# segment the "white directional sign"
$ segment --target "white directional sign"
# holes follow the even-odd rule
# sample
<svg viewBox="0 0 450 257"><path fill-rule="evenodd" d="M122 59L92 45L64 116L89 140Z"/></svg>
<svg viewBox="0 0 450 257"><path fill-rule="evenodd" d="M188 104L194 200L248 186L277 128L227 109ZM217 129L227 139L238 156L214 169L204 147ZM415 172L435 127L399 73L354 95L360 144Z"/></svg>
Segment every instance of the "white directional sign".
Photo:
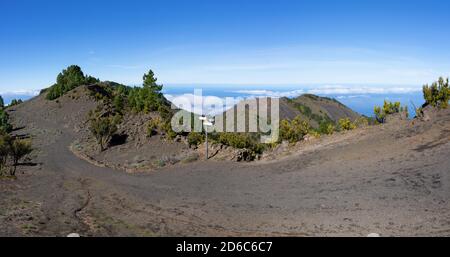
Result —
<svg viewBox="0 0 450 257"><path fill-rule="evenodd" d="M213 126L214 120L214 118L210 119L209 120L206 116L202 116L198 119L204 121L202 122L203 126ZM208 129L205 129L205 137L206 155L206 160L208 160Z"/></svg>

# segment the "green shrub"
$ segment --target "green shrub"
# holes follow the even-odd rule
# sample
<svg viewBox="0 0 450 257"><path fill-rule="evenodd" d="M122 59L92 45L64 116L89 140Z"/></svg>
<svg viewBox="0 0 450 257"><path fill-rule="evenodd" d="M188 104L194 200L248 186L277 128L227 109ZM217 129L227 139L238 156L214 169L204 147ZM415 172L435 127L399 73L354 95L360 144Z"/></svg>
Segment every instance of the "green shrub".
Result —
<svg viewBox="0 0 450 257"><path fill-rule="evenodd" d="M4 100L2 96L0 94L0 109L3 109L4 107Z"/></svg>
<svg viewBox="0 0 450 257"><path fill-rule="evenodd" d="M230 146L234 148L241 149L247 149L255 153L256 154L261 154L264 150L265 146L257 141L257 137L253 137L250 135L246 133L231 133L221 132L223 133L218 133L218 135L217 139L212 139L215 141L224 145Z"/></svg>
<svg viewBox="0 0 450 257"><path fill-rule="evenodd" d="M0 110L0 131L2 131L6 133L8 133L12 130L12 126L9 122L9 116L5 110L1 109Z"/></svg>
<svg viewBox="0 0 450 257"><path fill-rule="evenodd" d="M382 111L381 107L377 106L375 106L374 109L375 119L376 117L377 122L382 123L384 123L386 118L386 114Z"/></svg>
<svg viewBox="0 0 450 257"><path fill-rule="evenodd" d="M170 107L167 105L162 104L158 106L158 110L157 110L163 120L167 121L171 120L172 116L172 113Z"/></svg>
<svg viewBox="0 0 450 257"><path fill-rule="evenodd" d="M149 121L147 125L147 137L151 137L159 133L160 132L168 139L173 139L179 134L172 130L172 129L170 121L164 121L158 117Z"/></svg>
<svg viewBox="0 0 450 257"><path fill-rule="evenodd" d="M448 107L448 103L450 95L449 82L449 78L445 79L441 77L437 82L432 83L431 87L427 84L423 86L423 93L425 101L425 106L428 105L432 105L433 107L446 108Z"/></svg>
<svg viewBox="0 0 450 257"><path fill-rule="evenodd" d="M417 108L416 107L415 114L416 112L416 117L421 118L425 117L424 116L423 108L421 107Z"/></svg>
<svg viewBox="0 0 450 257"><path fill-rule="evenodd" d="M95 98L96 101L103 101L105 105L109 105L111 104L111 100L113 97L113 93L114 89L109 85L106 83L102 82L98 82L90 85L86 88L89 90L89 95L94 98Z"/></svg>
<svg viewBox="0 0 450 257"><path fill-rule="evenodd" d="M405 113L407 117L409 115L407 106L402 107L400 103L401 102L392 102L385 100L384 103L383 108L376 106L374 108L374 112L376 120L380 123L385 123L386 121L386 117L389 115L397 113Z"/></svg>
<svg viewBox="0 0 450 257"><path fill-rule="evenodd" d="M90 130L96 139L98 143L100 146L100 150L103 151L105 150L112 137L117 131L117 118L111 117L100 117L92 119L91 118L90 129Z"/></svg>
<svg viewBox="0 0 450 257"><path fill-rule="evenodd" d="M178 134L174 131L172 129L170 120L162 123L162 127L161 128L165 133L166 138L171 140L175 138Z"/></svg>
<svg viewBox="0 0 450 257"><path fill-rule="evenodd" d="M149 121L147 125L147 135L148 137L152 137L152 136L157 134L160 129L161 131L162 125L161 120L158 118L154 118Z"/></svg>
<svg viewBox="0 0 450 257"><path fill-rule="evenodd" d="M310 130L308 134L308 135L313 137L316 138L320 138L321 136L320 132L319 132L315 130Z"/></svg>
<svg viewBox="0 0 450 257"><path fill-rule="evenodd" d="M355 124L351 122L349 118L341 118L343 119L339 119L338 124L339 122L339 126L341 130L346 131L352 130L356 128L356 126Z"/></svg>
<svg viewBox="0 0 450 257"><path fill-rule="evenodd" d="M369 125L370 123L369 119L368 118L364 116L365 117L360 117L355 120L354 123L356 126L357 127L365 127Z"/></svg>
<svg viewBox="0 0 450 257"><path fill-rule="evenodd" d="M9 106L15 106L23 103L24 102L20 99L16 100L18 99L13 99L10 104Z"/></svg>
<svg viewBox="0 0 450 257"><path fill-rule="evenodd" d="M0 131L0 175L4 175L4 170L8 163L8 158L12 164L9 175L11 176L15 176L16 170L20 160L21 160L32 152L31 142L27 140L23 140L16 138L11 137L9 134L3 131Z"/></svg>
<svg viewBox="0 0 450 257"><path fill-rule="evenodd" d="M12 169L10 174L11 176L15 176L16 169L19 162L23 158L31 153L33 149L32 150L31 142L25 140L15 139L10 142L9 150L11 159L12 159L13 163L13 169Z"/></svg>
<svg viewBox="0 0 450 257"><path fill-rule="evenodd" d="M218 141L223 144L226 145L241 149L245 148L249 148L253 145L249 137L244 134L240 133L219 133L219 136Z"/></svg>
<svg viewBox="0 0 450 257"><path fill-rule="evenodd" d="M192 132L188 134L187 139L189 146L197 146L202 143L203 143L204 139L204 135L200 134L202 133L194 132Z"/></svg>
<svg viewBox="0 0 450 257"><path fill-rule="evenodd" d="M115 91L114 93L113 102L113 106L116 111L119 112L123 113L125 107L126 102L125 104L126 97L123 93L119 91Z"/></svg>
<svg viewBox="0 0 450 257"><path fill-rule="evenodd" d="M3 174L3 170L6 166L7 160L10 153L10 144L11 138L7 133L0 131L0 174L1 176Z"/></svg>
<svg viewBox="0 0 450 257"><path fill-rule="evenodd" d="M329 135L333 134L336 129L334 123L328 122L323 122L321 123L320 123L318 132L321 134Z"/></svg>
<svg viewBox="0 0 450 257"><path fill-rule="evenodd" d="M280 136L281 140L286 140L290 142L290 143L294 143L303 140L304 136L308 134L310 132L311 128L308 122L303 120L301 120L300 116L297 116L296 118L291 121L287 120L282 120L280 123Z"/></svg>
<svg viewBox="0 0 450 257"><path fill-rule="evenodd" d="M400 112L401 105L400 102L397 102L393 103L385 100L384 103L383 110L386 115L398 113Z"/></svg>

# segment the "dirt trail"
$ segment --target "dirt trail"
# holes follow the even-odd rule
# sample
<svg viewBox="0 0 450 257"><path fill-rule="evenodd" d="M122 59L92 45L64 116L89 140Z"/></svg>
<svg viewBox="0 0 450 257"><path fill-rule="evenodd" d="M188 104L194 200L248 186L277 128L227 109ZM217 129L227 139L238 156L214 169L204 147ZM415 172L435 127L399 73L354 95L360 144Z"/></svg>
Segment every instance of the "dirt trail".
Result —
<svg viewBox="0 0 450 257"><path fill-rule="evenodd" d="M174 235L205 236L232 235L363 236L373 232L386 236L423 236L450 235L450 111L442 111L433 122L411 124L407 122L359 131L354 135L334 143L310 147L308 151L298 151L278 161L245 164L229 162L203 161L167 168L148 174L131 174L94 166L74 156L68 148L77 135L69 120L56 118L50 113L31 112L40 104L36 99L10 113L17 127L26 126L17 132L31 134L38 149L34 161L40 165L20 168L25 172L16 182L0 181L0 188L4 196L0 203L3 210L0 214L0 234L8 236L18 235L63 236L73 232L89 236L101 235L114 236L170 236ZM82 116L84 110L74 109Z"/></svg>

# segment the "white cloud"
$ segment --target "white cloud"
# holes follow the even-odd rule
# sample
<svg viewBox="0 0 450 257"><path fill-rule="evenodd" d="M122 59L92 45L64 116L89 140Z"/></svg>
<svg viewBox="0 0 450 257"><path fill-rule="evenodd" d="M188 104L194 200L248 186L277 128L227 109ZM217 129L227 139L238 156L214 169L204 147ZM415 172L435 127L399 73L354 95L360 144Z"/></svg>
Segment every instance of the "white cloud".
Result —
<svg viewBox="0 0 450 257"><path fill-rule="evenodd" d="M305 91L301 89L298 90L284 91L259 90L242 90L232 91L233 93L237 93L247 95L251 95L255 97L274 97L278 98L283 97L295 97L305 93Z"/></svg>
<svg viewBox="0 0 450 257"><path fill-rule="evenodd" d="M304 94L329 95L352 95L346 97L359 97L363 95L372 94L400 94L420 92L423 89L416 87L380 87L358 86L327 85L315 88L311 88L295 90L285 91L257 90L241 90L233 91L233 93L237 93L241 94L257 96L262 97L295 97Z"/></svg>
<svg viewBox="0 0 450 257"><path fill-rule="evenodd" d="M15 90L11 91L0 91L0 95L5 96L36 96L38 95L40 91L38 90Z"/></svg>
<svg viewBox="0 0 450 257"><path fill-rule="evenodd" d="M373 87L363 86L348 86L335 85L331 86L326 86L318 88L310 89L306 93L315 94L335 95L338 94L397 94L412 93L421 91L423 89L416 87L379 87L371 86Z"/></svg>
<svg viewBox="0 0 450 257"><path fill-rule="evenodd" d="M336 97L336 99L345 99L360 98L370 98L370 96L366 94L367 95L341 95Z"/></svg>
<svg viewBox="0 0 450 257"><path fill-rule="evenodd" d="M239 103L244 98L233 98L229 97L225 98L221 98L216 96L206 96L190 94L174 95L168 94L164 94L165 97L177 107L197 114L201 114L214 115L219 114ZM189 106L184 106L186 104Z"/></svg>

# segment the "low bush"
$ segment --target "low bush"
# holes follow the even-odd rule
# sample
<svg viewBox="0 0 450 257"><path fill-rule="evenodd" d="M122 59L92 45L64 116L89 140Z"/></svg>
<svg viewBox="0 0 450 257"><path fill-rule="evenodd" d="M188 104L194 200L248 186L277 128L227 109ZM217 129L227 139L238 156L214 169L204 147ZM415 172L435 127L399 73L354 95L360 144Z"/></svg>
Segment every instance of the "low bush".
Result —
<svg viewBox="0 0 450 257"><path fill-rule="evenodd" d="M289 141L290 143L294 143L302 140L311 130L310 124L307 121L301 120L300 116L297 116L296 118L291 121L285 119L280 122L280 139Z"/></svg>
<svg viewBox="0 0 450 257"><path fill-rule="evenodd" d="M321 134L330 135L334 133L336 129L336 125L335 127L334 123L328 122L323 122L321 123L320 123L318 131Z"/></svg>
<svg viewBox="0 0 450 257"><path fill-rule="evenodd" d="M223 133L218 133L217 138L212 137L212 141L213 140L224 145L230 146L234 148L241 149L247 149L255 153L256 154L261 154L264 150L265 146L258 141L258 137L255 135L253 138L251 134L243 133L231 133L221 132Z"/></svg>
<svg viewBox="0 0 450 257"><path fill-rule="evenodd" d="M91 119L91 120L89 129L96 139L98 143L100 146L100 151L105 151L112 137L117 131L117 126L118 118L112 117L98 117Z"/></svg>
<svg viewBox="0 0 450 257"><path fill-rule="evenodd" d="M408 107L406 106L402 107L400 103L401 102L392 102L385 100L384 103L383 108L376 106L374 108L374 112L377 122L381 123L385 123L386 121L386 117L393 114L398 113L405 113L407 117L408 115Z"/></svg>
<svg viewBox="0 0 450 257"><path fill-rule="evenodd" d="M341 118L343 119L339 119L338 124L339 122L339 127L341 131L347 131L352 130L356 128L356 125L352 122L351 122L349 118Z"/></svg>
<svg viewBox="0 0 450 257"><path fill-rule="evenodd" d="M3 173L3 170L6 166L7 161L10 151L9 151L10 139L9 135L4 132L1 132L0 130L0 175L4 174Z"/></svg>
<svg viewBox="0 0 450 257"><path fill-rule="evenodd" d="M120 85L114 89L112 96L112 104L115 110L119 112L123 113L123 112L127 105L127 92L128 92L126 87L122 85Z"/></svg>
<svg viewBox="0 0 450 257"><path fill-rule="evenodd" d="M174 139L178 134L172 130L171 124L169 121L165 121L158 117L156 117L148 122L147 127L147 137L151 137L160 133L166 137L168 139Z"/></svg>
<svg viewBox="0 0 450 257"><path fill-rule="evenodd" d="M204 139L204 135L200 133L196 132L192 132L188 134L187 139L189 146L197 146L202 143L203 143Z"/></svg>
<svg viewBox="0 0 450 257"><path fill-rule="evenodd" d="M8 133L12 130L12 126L9 122L9 116L7 112L5 110L1 109L0 110L0 132L2 131L6 133Z"/></svg>
<svg viewBox="0 0 450 257"><path fill-rule="evenodd" d="M316 138L320 138L321 136L320 132L319 132L315 130L311 130L308 134L310 136Z"/></svg>
<svg viewBox="0 0 450 257"><path fill-rule="evenodd" d="M15 176L16 170L19 163L22 159L31 153L33 149L32 150L31 142L26 140L22 140L17 138L12 137L8 134L0 131L0 175L4 175L4 170L7 166L9 159L12 166L9 173L10 176Z"/></svg>
<svg viewBox="0 0 450 257"><path fill-rule="evenodd" d="M171 140L175 139L178 134L178 133L172 130L171 122L170 121L166 121L162 123L162 127L161 128L164 133L164 135L167 139Z"/></svg>
<svg viewBox="0 0 450 257"><path fill-rule="evenodd" d="M161 131L162 123L161 125L161 120L158 118L154 118L149 121L147 125L147 136L150 137L151 137L157 134L160 129Z"/></svg>
<svg viewBox="0 0 450 257"><path fill-rule="evenodd" d="M357 127L365 127L370 125L370 119L364 116L362 117L360 117L355 120L354 123L356 126Z"/></svg>
<svg viewBox="0 0 450 257"><path fill-rule="evenodd" d="M12 169L10 174L11 176L15 176L16 169L18 164L20 160L31 153L33 149L32 148L31 143L32 142L24 140L16 139L10 143L10 154L13 164L13 169Z"/></svg>

